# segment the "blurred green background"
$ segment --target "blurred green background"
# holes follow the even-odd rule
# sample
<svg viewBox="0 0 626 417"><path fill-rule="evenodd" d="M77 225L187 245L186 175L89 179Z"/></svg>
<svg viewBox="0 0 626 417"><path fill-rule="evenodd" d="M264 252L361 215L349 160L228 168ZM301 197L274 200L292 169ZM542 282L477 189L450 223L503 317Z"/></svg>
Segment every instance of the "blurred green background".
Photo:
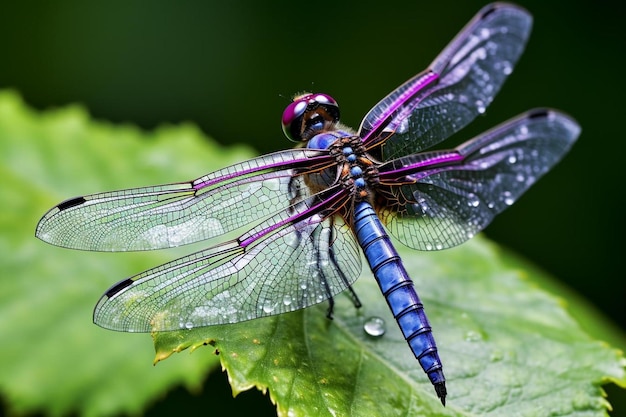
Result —
<svg viewBox="0 0 626 417"><path fill-rule="evenodd" d="M0 13L0 49L4 54L0 68L0 88L10 87L19 91L30 105L42 109L82 102L96 119L135 124L149 129L165 123L192 121L222 144L247 143L261 153L291 147L280 131L280 116L291 95L307 89L330 93L341 104L343 121L356 128L365 112L389 91L425 67L481 6L485 1L431 1L289 2L227 1L148 2L128 1L86 2L77 0L48 2L5 2ZM546 106L562 109L578 119L584 132L569 156L511 209L499 216L487 230L487 234L561 279L563 284L578 291L622 329L626 324L622 199L624 174L620 171L626 149L623 130L625 85L623 71L626 52L625 7L617 2L527 0L518 2L535 16L535 27L525 54L486 115L454 139L467 138L531 107Z"/></svg>

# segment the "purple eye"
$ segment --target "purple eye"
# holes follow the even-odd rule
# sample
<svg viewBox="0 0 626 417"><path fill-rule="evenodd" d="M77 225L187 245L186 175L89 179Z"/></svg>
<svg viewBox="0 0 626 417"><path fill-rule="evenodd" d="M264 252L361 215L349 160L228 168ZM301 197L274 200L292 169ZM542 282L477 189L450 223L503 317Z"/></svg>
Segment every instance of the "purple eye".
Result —
<svg viewBox="0 0 626 417"><path fill-rule="evenodd" d="M323 129L326 122L335 123L339 120L339 111L337 102L331 96L321 93L305 93L294 98L292 103L287 106L282 115L282 126L285 134L291 141L307 141L312 135Z"/></svg>

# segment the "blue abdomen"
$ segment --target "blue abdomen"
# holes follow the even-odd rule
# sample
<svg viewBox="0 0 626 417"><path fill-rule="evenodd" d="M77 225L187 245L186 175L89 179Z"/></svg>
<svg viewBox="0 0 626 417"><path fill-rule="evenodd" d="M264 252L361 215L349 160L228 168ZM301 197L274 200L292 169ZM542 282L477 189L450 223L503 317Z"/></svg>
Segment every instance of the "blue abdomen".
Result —
<svg viewBox="0 0 626 417"><path fill-rule="evenodd" d="M355 208L355 232L373 273L404 336L410 347L439 394L441 389L445 394L445 380L441 363L431 329L422 304L414 288L413 283L374 210L368 202L357 202Z"/></svg>

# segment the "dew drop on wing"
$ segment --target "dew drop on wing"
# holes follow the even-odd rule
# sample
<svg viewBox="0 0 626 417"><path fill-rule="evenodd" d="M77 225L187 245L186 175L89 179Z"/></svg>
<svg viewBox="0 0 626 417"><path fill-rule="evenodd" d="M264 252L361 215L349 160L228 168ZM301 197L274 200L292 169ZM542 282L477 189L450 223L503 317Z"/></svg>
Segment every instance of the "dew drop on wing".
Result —
<svg viewBox="0 0 626 417"><path fill-rule="evenodd" d="M503 194L503 202L508 206L512 205L514 202L515 201L510 191L504 191Z"/></svg>
<svg viewBox="0 0 626 417"><path fill-rule="evenodd" d="M276 304L270 300L266 300L262 307L262 308L264 312L268 314L272 313L275 309L276 308Z"/></svg>
<svg viewBox="0 0 626 417"><path fill-rule="evenodd" d="M286 306L288 306L292 304L292 297L289 295L284 295L283 300L283 304Z"/></svg>
<svg viewBox="0 0 626 417"><path fill-rule="evenodd" d="M477 207L480 205L480 201L479 199L475 194L471 193L467 196L469 197L468 204L471 207Z"/></svg>
<svg viewBox="0 0 626 417"><path fill-rule="evenodd" d="M481 114L485 113L486 109L486 107L483 102L482 100L477 100L475 103L477 112Z"/></svg>

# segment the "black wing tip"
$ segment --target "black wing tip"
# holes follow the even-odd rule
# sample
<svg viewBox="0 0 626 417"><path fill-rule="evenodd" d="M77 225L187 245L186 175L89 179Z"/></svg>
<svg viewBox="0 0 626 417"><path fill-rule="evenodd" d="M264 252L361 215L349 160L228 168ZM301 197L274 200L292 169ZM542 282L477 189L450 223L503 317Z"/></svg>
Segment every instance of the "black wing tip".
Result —
<svg viewBox="0 0 626 417"><path fill-rule="evenodd" d="M111 298L113 297L126 288L133 284L133 279L129 278L127 278L115 284L111 287L105 292L104 297Z"/></svg>
<svg viewBox="0 0 626 417"><path fill-rule="evenodd" d="M526 14L530 15L530 13L523 7L516 4L511 3L507 2L494 2L485 6L481 9L479 13L481 18L485 18L497 10L505 9L514 10Z"/></svg>
<svg viewBox="0 0 626 417"><path fill-rule="evenodd" d="M66 210L66 209L80 205L86 202L85 198L81 196L82 197L77 197L66 200L57 205L56 208L60 211Z"/></svg>
<svg viewBox="0 0 626 417"><path fill-rule="evenodd" d="M443 406L445 407L445 400L447 395L447 391L446 387L445 382L439 382L434 384L434 387L437 394Z"/></svg>
<svg viewBox="0 0 626 417"><path fill-rule="evenodd" d="M575 120L569 115L563 111L548 107L539 107L528 110L525 115L530 119L549 118L560 118L569 119L575 122Z"/></svg>
<svg viewBox="0 0 626 417"><path fill-rule="evenodd" d="M92 319L94 324L98 325L98 326L109 330L120 331L130 331L125 329L113 327L107 322L104 323L99 320L101 317L101 311L102 305L115 296L121 292L126 288L132 285L134 281L130 278L128 278L118 282L112 286L101 296L96 305L94 309Z"/></svg>
<svg viewBox="0 0 626 417"><path fill-rule="evenodd" d="M39 221L36 227L35 236L45 242L61 246L56 243L52 241L55 240L46 234L47 228L46 224L50 218L61 212L70 208L78 206L83 204L87 201L83 196L69 199L62 202L55 206L47 212Z"/></svg>
<svg viewBox="0 0 626 417"><path fill-rule="evenodd" d="M535 108L526 112L526 117L529 119L539 119L544 118L556 120L565 125L572 131L575 132L574 136L578 136L580 134L581 128L578 122L571 116L563 111L551 108Z"/></svg>

